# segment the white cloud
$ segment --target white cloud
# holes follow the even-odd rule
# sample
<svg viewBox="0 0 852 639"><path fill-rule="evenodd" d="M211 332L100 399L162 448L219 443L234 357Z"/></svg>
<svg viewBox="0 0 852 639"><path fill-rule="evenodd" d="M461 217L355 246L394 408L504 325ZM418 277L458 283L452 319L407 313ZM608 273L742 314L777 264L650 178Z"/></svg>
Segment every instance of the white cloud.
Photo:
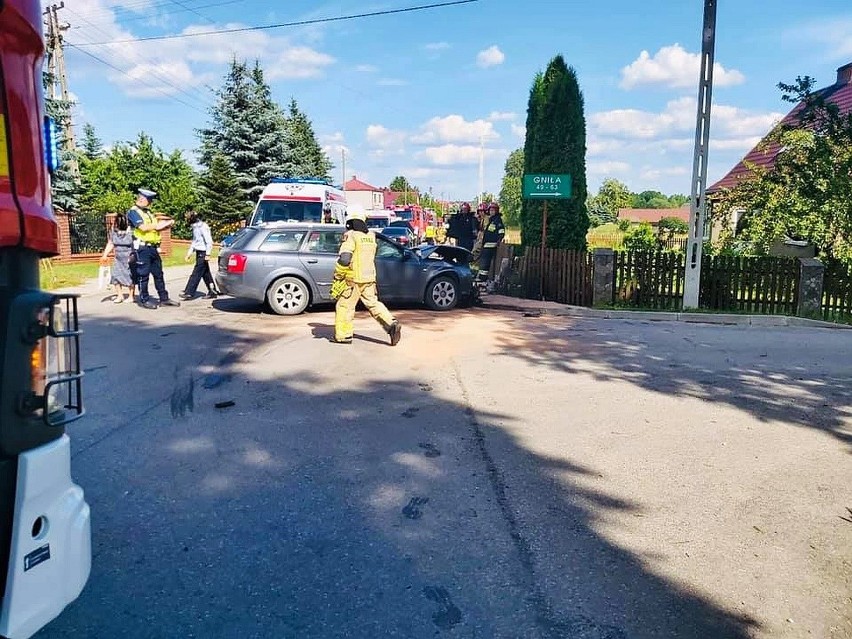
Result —
<svg viewBox="0 0 852 639"><path fill-rule="evenodd" d="M478 67L486 68L502 64L505 60L505 55L496 44L479 52L476 59Z"/></svg>
<svg viewBox="0 0 852 639"><path fill-rule="evenodd" d="M627 139L653 139L668 135L694 132L697 112L697 102L695 98L683 97L668 102L664 110L659 113L630 109L620 109L593 114L589 119L593 133L599 137L608 136ZM784 115L776 112L762 113L750 111L731 106L717 105L711 110L711 135L715 138L748 138L765 135Z"/></svg>
<svg viewBox="0 0 852 639"><path fill-rule="evenodd" d="M478 146L472 145L466 145L447 144L440 146L429 147L417 155L435 165L442 166L454 166L478 164L481 152L484 157L489 157L495 155L499 151L492 149L482 149Z"/></svg>
<svg viewBox="0 0 852 639"><path fill-rule="evenodd" d="M368 64L362 64L355 67L355 71L361 73L374 73L378 72L378 67Z"/></svg>
<svg viewBox="0 0 852 639"><path fill-rule="evenodd" d="M512 134L519 138L526 138L526 130L525 126L513 123L511 126L511 130Z"/></svg>
<svg viewBox="0 0 852 639"><path fill-rule="evenodd" d="M351 156L351 148L345 144L345 137L341 131L333 133L319 136L319 140L324 152L335 162L340 158L342 153L345 153L347 157Z"/></svg>
<svg viewBox="0 0 852 639"><path fill-rule="evenodd" d="M620 86L626 90L645 85L660 85L676 88L697 87L700 70L700 54L690 53L678 44L662 47L652 58L648 51L643 50L635 61L622 69L622 80ZM721 64L714 63L714 86L732 86L745 82L745 76L737 70L723 68Z"/></svg>
<svg viewBox="0 0 852 639"><path fill-rule="evenodd" d="M655 181L665 177L681 177L690 175L692 171L691 167L689 167L685 166L664 167L658 168L647 167L642 170L640 177L644 180Z"/></svg>
<svg viewBox="0 0 852 639"><path fill-rule="evenodd" d="M335 63L333 56L295 42L289 37L273 36L265 32L211 35L162 41L151 44L138 42L135 35L119 23L115 11L122 4L106 0L68 0L68 5L75 15L75 28L67 35L69 43L77 44L122 69L122 73L108 75L110 81L137 97L160 97L180 93L182 101L193 99L185 93L221 75L222 70L213 67L224 67L235 57L239 59L260 59L268 80L287 79L306 79L320 76L327 67ZM85 73L89 69L100 74L103 70L101 66L71 49L68 54L80 60L72 65L72 73ZM233 22L212 27L208 24L188 25L180 33L190 35L217 29L242 28L242 23ZM154 2L143 5L133 0L133 10L148 12L156 10L151 16L156 18L161 10ZM114 42L94 49L85 48L86 42ZM199 94L195 102L204 106L207 95Z"/></svg>
<svg viewBox="0 0 852 639"><path fill-rule="evenodd" d="M810 21L802 25L797 25L784 33L784 41L797 40L803 42L810 46L819 47L832 60L843 62L849 62L852 56L852 20L852 15L838 16ZM835 78L826 78L825 81L820 80L819 85L823 86L828 84Z"/></svg>
<svg viewBox="0 0 852 639"><path fill-rule="evenodd" d="M368 126L366 130L366 140L371 146L381 150L402 149L407 135L404 131L388 129L382 125L373 124Z"/></svg>
<svg viewBox="0 0 852 639"><path fill-rule="evenodd" d="M426 50L435 52L449 49L452 47L448 42L442 41L440 42L434 42L425 44L423 47Z"/></svg>
<svg viewBox="0 0 852 639"><path fill-rule="evenodd" d="M412 137L411 141L418 144L431 144L443 142L448 143L479 143L481 139L487 141L499 139L499 135L495 130L492 122L480 119L473 121L467 121L462 116L453 114L445 117L436 117L431 119L421 127L421 132Z"/></svg>
<svg viewBox="0 0 852 639"><path fill-rule="evenodd" d="M505 121L512 121L517 119L517 114L513 112L504 112L494 111L488 116L487 120L492 122Z"/></svg>
<svg viewBox="0 0 852 639"><path fill-rule="evenodd" d="M589 174L594 175L610 176L620 174L622 175L630 171L631 167L627 162L611 160L609 161L593 161L587 163L587 170Z"/></svg>
<svg viewBox="0 0 852 639"><path fill-rule="evenodd" d="M290 47L278 52L275 63L271 64L267 69L266 76L267 80L286 79L303 79L321 76L324 68L334 63L335 59L331 56L314 50L308 47Z"/></svg>
<svg viewBox="0 0 852 639"><path fill-rule="evenodd" d="M111 80L133 95L142 98L154 98L178 94L180 89L191 89L202 85L213 77L202 75L194 75L189 66L183 61L173 61L175 62L141 63L136 65L123 74L113 74L109 76ZM168 77L171 84L148 83L148 80L153 77Z"/></svg>
<svg viewBox="0 0 852 639"><path fill-rule="evenodd" d="M407 81L402 79L390 78L383 78L377 81L377 85L387 87L397 87L406 86L410 83Z"/></svg>

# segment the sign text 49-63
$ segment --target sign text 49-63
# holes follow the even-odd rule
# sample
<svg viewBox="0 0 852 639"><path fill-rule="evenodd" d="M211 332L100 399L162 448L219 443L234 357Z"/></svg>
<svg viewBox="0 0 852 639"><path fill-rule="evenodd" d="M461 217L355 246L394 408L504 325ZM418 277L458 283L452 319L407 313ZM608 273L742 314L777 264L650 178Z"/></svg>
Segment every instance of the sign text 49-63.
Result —
<svg viewBox="0 0 852 639"><path fill-rule="evenodd" d="M567 174L525 174L523 182L523 198L528 199L566 199L571 197L572 189L572 183L571 176Z"/></svg>

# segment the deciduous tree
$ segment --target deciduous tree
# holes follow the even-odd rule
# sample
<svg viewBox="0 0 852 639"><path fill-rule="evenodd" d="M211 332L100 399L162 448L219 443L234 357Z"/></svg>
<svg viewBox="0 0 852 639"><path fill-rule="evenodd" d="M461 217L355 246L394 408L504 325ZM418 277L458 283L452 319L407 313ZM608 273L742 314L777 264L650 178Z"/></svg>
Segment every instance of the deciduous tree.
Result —
<svg viewBox="0 0 852 639"><path fill-rule="evenodd" d="M505 163L503 180L499 196L499 201L504 222L507 226L517 227L520 222L522 202L522 183L524 171L524 154L523 149L517 149L510 154Z"/></svg>
<svg viewBox="0 0 852 639"><path fill-rule="evenodd" d="M779 148L773 167L765 168L750 165L748 177L731 190L724 192L714 207L714 217L723 221L723 243L732 241L729 219L735 209L746 211L740 239L748 240L757 252L766 252L773 243L788 237L814 243L822 256L852 265L852 112L844 113L822 93L813 91L814 81L809 77L799 77L794 84L778 84L785 100L800 105L794 122L777 126L762 143L765 148L774 144Z"/></svg>

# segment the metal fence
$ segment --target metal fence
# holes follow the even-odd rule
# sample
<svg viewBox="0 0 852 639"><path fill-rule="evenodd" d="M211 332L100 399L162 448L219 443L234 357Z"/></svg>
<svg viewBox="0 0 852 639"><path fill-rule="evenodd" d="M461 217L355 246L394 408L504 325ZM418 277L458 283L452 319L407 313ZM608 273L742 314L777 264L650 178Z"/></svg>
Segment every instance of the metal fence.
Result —
<svg viewBox="0 0 852 639"><path fill-rule="evenodd" d="M72 255L96 253L103 251L107 241L107 228L105 216L101 213L95 212L77 212L70 220L70 239Z"/></svg>

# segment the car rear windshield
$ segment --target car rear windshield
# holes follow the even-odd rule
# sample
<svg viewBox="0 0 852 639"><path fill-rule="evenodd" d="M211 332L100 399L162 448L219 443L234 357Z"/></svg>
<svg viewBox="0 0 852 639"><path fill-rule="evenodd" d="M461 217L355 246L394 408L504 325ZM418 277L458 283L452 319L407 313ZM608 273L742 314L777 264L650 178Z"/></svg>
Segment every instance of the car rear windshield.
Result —
<svg viewBox="0 0 852 639"><path fill-rule="evenodd" d="M388 221L387 218L375 218L367 217L367 224L368 228L372 228L376 229L383 228L387 225Z"/></svg>
<svg viewBox="0 0 852 639"><path fill-rule="evenodd" d="M232 239L227 248L235 250L241 249L247 245L249 241L253 238L257 231L256 229L245 228L237 232Z"/></svg>
<svg viewBox="0 0 852 639"><path fill-rule="evenodd" d="M322 214L322 202L312 202L281 200L261 200L258 205L252 217L252 225L280 222L321 222Z"/></svg>

